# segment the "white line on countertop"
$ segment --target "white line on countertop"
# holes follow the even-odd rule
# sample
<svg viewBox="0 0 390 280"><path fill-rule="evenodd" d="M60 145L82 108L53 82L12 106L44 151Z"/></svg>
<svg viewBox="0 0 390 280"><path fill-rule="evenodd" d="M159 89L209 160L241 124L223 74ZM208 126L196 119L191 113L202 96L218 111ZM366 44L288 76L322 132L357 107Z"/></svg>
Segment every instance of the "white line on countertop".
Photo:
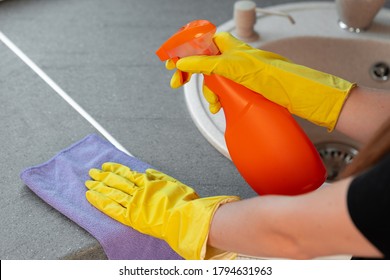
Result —
<svg viewBox="0 0 390 280"><path fill-rule="evenodd" d="M76 102L55 82L39 67L22 51L6 36L0 31L0 40L28 66L43 80L60 96L75 110L83 117L96 129L111 143L117 148L130 156L132 154L124 148L108 131L104 128L87 112Z"/></svg>

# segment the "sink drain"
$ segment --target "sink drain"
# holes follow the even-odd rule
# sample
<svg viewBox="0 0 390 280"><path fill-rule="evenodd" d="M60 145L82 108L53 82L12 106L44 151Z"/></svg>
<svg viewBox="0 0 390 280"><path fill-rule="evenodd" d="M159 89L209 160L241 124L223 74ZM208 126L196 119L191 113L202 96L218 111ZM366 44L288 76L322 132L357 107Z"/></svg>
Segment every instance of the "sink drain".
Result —
<svg viewBox="0 0 390 280"><path fill-rule="evenodd" d="M326 182L331 182L335 181L349 163L351 163L353 159L358 153L357 149L347 144L335 142L324 142L315 145L322 159L327 171L327 177Z"/></svg>
<svg viewBox="0 0 390 280"><path fill-rule="evenodd" d="M390 67L387 63L383 62L380 62L373 64L370 69L370 74L373 79L377 81L386 81L389 79L390 71Z"/></svg>

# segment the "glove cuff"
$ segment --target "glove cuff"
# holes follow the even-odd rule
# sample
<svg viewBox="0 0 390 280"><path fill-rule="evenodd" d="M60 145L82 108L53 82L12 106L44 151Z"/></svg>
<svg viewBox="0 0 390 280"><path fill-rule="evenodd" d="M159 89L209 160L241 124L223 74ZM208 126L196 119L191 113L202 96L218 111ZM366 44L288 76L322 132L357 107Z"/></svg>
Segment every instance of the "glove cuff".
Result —
<svg viewBox="0 0 390 280"><path fill-rule="evenodd" d="M240 197L232 196L217 196L215 197L199 198L186 203L173 210L168 221L170 230L166 232L163 238L179 255L186 259L198 260L209 259L235 259L235 254L230 252L226 252L207 246L208 237L211 223L214 215L219 206L229 202L238 201Z"/></svg>
<svg viewBox="0 0 390 280"><path fill-rule="evenodd" d="M305 73L296 78L295 82L298 86L294 89L289 89L291 92L289 103L290 103L287 108L291 113L308 120L317 125L325 127L330 131L334 129L337 123L340 113L351 90L356 84L335 76L315 70L310 70L309 73ZM296 66L297 69L299 69L303 72L304 67Z"/></svg>
<svg viewBox="0 0 390 280"><path fill-rule="evenodd" d="M262 95L270 100L288 109L289 112L320 126L326 127L329 131L333 130L337 123L339 115L347 98L350 91L356 84L350 82L339 77L300 65L283 61L273 61L272 67L268 70L273 72L271 78L266 76L257 82L264 86Z"/></svg>
<svg viewBox="0 0 390 280"><path fill-rule="evenodd" d="M210 228L211 223L215 213L220 206L227 203L240 200L239 199L239 197L233 196L231 197L220 197L221 199L215 206L210 216L208 225L207 230L207 234L204 241L200 251L199 258L197 259L204 260L219 260L234 259L237 257L237 253L221 250L207 245Z"/></svg>
<svg viewBox="0 0 390 280"><path fill-rule="evenodd" d="M329 132L333 131L336 126L339 117L342 109L348 97L351 90L352 89L356 86L356 83L352 83L346 82L345 87L344 89L340 90L339 96L338 100L333 103L334 104L332 109L330 110L327 119L326 117L327 121L323 126L327 127L327 128Z"/></svg>

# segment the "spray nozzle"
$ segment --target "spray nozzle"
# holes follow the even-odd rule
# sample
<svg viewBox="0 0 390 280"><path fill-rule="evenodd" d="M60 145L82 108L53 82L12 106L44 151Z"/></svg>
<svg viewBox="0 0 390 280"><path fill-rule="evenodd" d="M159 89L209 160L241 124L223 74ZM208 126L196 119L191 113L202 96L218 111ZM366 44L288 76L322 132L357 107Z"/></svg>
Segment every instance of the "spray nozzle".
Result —
<svg viewBox="0 0 390 280"><path fill-rule="evenodd" d="M212 39L216 31L216 26L207 20L195 20L190 22L182 27L165 42L156 52L157 56L163 61L164 61L170 58L176 60L183 57L195 55L215 55L219 53L219 51Z"/></svg>

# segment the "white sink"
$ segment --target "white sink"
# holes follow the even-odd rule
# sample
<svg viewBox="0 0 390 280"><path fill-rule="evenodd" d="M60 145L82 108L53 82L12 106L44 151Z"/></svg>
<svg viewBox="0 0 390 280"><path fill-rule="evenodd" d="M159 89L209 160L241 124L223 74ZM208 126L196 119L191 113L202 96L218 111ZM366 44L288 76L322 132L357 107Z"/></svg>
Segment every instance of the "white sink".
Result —
<svg viewBox="0 0 390 280"><path fill-rule="evenodd" d="M361 85L377 88L390 89L390 80L384 81L378 81L373 79L370 74L370 69L375 63L384 62L390 65L390 9L382 9L376 17L372 26L368 31L357 34L340 29L337 23L338 17L334 3L314 2L306 2L274 6L269 9L287 12L294 18L296 25L283 18L274 16L259 16L254 29L261 35L258 41L249 43L255 47L275 52L287 57L296 63L304 65L342 77L348 80L357 82ZM224 140L225 122L223 111L215 115L209 114L208 105L204 99L201 91L202 85L202 76L194 75L191 81L184 87L186 102L190 113L195 123L203 135L216 149L229 158L229 154ZM319 144L325 142L341 142L358 149L360 144L337 132L328 133L324 128L318 127L304 120L296 118L314 144ZM218 32L227 31L235 35L233 19L218 27Z"/></svg>

